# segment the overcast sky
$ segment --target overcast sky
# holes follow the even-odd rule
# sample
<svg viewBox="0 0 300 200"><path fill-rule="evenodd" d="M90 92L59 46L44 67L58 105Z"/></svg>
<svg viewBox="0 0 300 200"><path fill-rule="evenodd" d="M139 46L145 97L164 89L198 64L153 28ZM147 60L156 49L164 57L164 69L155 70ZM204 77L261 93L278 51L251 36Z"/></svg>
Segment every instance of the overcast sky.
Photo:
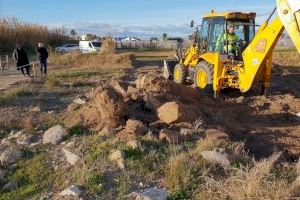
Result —
<svg viewBox="0 0 300 200"><path fill-rule="evenodd" d="M238 11L257 12L259 23L263 21L275 6L275 0L254 0L250 1L244 0L109 0L49 0L45 1L37 0L0 0L0 17L10 17L14 16L23 21L37 23L52 27L63 26L69 29L74 28L79 34L88 33L95 33L101 35L111 34L115 36L143 36L147 37L154 36L160 36L164 31L173 36L184 36L189 34L193 31L189 26L189 22L193 19L201 23L201 16L212 9L216 11Z"/></svg>

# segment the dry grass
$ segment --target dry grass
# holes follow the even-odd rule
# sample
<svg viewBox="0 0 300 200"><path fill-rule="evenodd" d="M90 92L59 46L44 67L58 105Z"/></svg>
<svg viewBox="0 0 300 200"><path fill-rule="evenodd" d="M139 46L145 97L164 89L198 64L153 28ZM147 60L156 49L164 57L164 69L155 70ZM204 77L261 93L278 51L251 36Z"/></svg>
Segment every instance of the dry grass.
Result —
<svg viewBox="0 0 300 200"><path fill-rule="evenodd" d="M50 59L53 64L58 65L65 65L73 67L83 67L95 69L104 67L117 68L121 68L119 67L125 68L132 67L135 61L135 57L134 54L127 53L121 54L88 54L72 53L68 53L70 54L60 55L52 55Z"/></svg>
<svg viewBox="0 0 300 200"><path fill-rule="evenodd" d="M300 66L300 56L297 51L293 50L289 51L280 51L274 52L273 57L273 62L278 65L285 66Z"/></svg>
<svg viewBox="0 0 300 200"><path fill-rule="evenodd" d="M234 170L231 175L226 178L220 180L216 180L211 177L205 176L203 177L204 183L198 193L196 193L196 199L230 199L234 200L255 199L286 199L290 198L293 190L293 184L286 179L277 178L273 172L275 162L279 159L280 154L276 154L271 157L258 162L253 163L253 167L249 167L237 169L232 169Z"/></svg>
<svg viewBox="0 0 300 200"><path fill-rule="evenodd" d="M19 21L15 18L0 18L0 52L4 53L8 53L12 52L15 47L16 42L26 46L29 50L33 51L39 41L43 42L48 45L53 46L61 43L69 39L68 37L62 34L63 30L59 29L49 29L45 26L34 24L22 22Z"/></svg>
<svg viewBox="0 0 300 200"><path fill-rule="evenodd" d="M116 52L116 43L113 38L109 37L110 38L105 39L102 44L100 52L100 54L115 54Z"/></svg>

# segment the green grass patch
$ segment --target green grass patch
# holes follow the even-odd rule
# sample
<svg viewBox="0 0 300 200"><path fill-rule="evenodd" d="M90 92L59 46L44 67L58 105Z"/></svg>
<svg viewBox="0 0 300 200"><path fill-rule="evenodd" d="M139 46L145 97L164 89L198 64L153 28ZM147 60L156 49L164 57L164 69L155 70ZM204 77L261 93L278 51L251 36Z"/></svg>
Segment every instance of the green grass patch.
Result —
<svg viewBox="0 0 300 200"><path fill-rule="evenodd" d="M18 167L14 170L10 172L6 178L6 181L16 181L18 184L18 189L10 191L0 190L0 200L15 199L28 199L33 196L41 193L48 188L51 187L51 176L53 173L52 169L48 166L46 162L47 158L46 153L42 153L36 156L32 159L27 160L23 160L18 163Z"/></svg>

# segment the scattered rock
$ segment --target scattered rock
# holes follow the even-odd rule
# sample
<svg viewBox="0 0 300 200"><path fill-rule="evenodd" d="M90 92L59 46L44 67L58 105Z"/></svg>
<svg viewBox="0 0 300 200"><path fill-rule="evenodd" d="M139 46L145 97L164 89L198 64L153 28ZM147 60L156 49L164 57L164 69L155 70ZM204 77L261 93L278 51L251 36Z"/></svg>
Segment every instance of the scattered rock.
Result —
<svg viewBox="0 0 300 200"><path fill-rule="evenodd" d="M18 188L18 183L14 181L11 181L9 182L3 186L3 189L6 190L13 190Z"/></svg>
<svg viewBox="0 0 300 200"><path fill-rule="evenodd" d="M19 148L14 145L11 145L9 146L1 153L0 158L0 162L3 166L7 166L12 164L16 162L17 160L21 158L22 154L22 153L19 149Z"/></svg>
<svg viewBox="0 0 300 200"><path fill-rule="evenodd" d="M141 148L141 143L139 141L135 140L130 140L132 141L129 141L125 144L128 146L132 148L133 149L137 149Z"/></svg>
<svg viewBox="0 0 300 200"><path fill-rule="evenodd" d="M64 148L62 148L62 150L66 158L68 163L72 165L75 165L80 158L79 156L71 152Z"/></svg>
<svg viewBox="0 0 300 200"><path fill-rule="evenodd" d="M224 140L228 141L229 140L229 136L225 133L215 129L209 129L206 131L206 135L207 139L215 141L213 140Z"/></svg>
<svg viewBox="0 0 300 200"><path fill-rule="evenodd" d="M87 97L83 95L78 97L74 100L73 99L73 103L80 105L82 105L86 104L88 99L87 98Z"/></svg>
<svg viewBox="0 0 300 200"><path fill-rule="evenodd" d="M116 161L120 159L124 159L125 155L123 151L117 150L115 151L109 156L109 160L112 161Z"/></svg>
<svg viewBox="0 0 300 200"><path fill-rule="evenodd" d="M141 121L129 119L126 123L126 125L125 129L128 133L133 134L137 136L142 135L148 132L148 130L147 126L142 123Z"/></svg>
<svg viewBox="0 0 300 200"><path fill-rule="evenodd" d="M128 115L126 106L124 100L114 89L110 88L107 88L100 90L96 95L94 99L94 104L97 109L97 115L99 115L100 113L101 122L104 126L103 127L107 126L109 128L116 128L125 122L124 118Z"/></svg>
<svg viewBox="0 0 300 200"><path fill-rule="evenodd" d="M127 94L131 94L129 95L136 93L138 93L139 90L136 88L132 86L128 86L127 90Z"/></svg>
<svg viewBox="0 0 300 200"><path fill-rule="evenodd" d="M124 97L127 97L127 93L126 89L127 85L126 84L122 82L123 83L119 82L116 82L118 83L114 83L113 86L113 87L115 90L117 92Z"/></svg>
<svg viewBox="0 0 300 200"><path fill-rule="evenodd" d="M0 170L0 182L4 179L5 173L5 171L1 169Z"/></svg>
<svg viewBox="0 0 300 200"><path fill-rule="evenodd" d="M179 139L179 134L174 131L169 130L165 129L164 129L160 131L159 136L159 140L163 141L167 141L171 144L178 144L180 142Z"/></svg>
<svg viewBox="0 0 300 200"><path fill-rule="evenodd" d="M109 136L115 134L116 130L115 132L115 129L107 128L109 127L104 127L98 134L98 135L103 136Z"/></svg>
<svg viewBox="0 0 300 200"><path fill-rule="evenodd" d="M153 189L150 189L143 193L139 194L138 194L136 199L139 200L167 200L167 199L169 195L168 191L165 189L151 188Z"/></svg>
<svg viewBox="0 0 300 200"><path fill-rule="evenodd" d="M60 125L58 125L49 129L44 133L43 138L43 144L59 144L68 134L67 130Z"/></svg>
<svg viewBox="0 0 300 200"><path fill-rule="evenodd" d="M31 107L30 112L36 113L41 112L41 108L37 106L37 107L32 108Z"/></svg>
<svg viewBox="0 0 300 200"><path fill-rule="evenodd" d="M125 167L125 153L123 151L117 150L115 151L109 156L109 160L113 162L116 162L118 165L120 169L124 169Z"/></svg>
<svg viewBox="0 0 300 200"><path fill-rule="evenodd" d="M80 109L80 105L76 103L72 103L68 106L67 110L70 112L77 110L79 107Z"/></svg>
<svg viewBox="0 0 300 200"><path fill-rule="evenodd" d="M168 124L180 122L185 122L194 121L197 117L197 116L195 112L196 109L193 108L189 106L187 106L177 102L169 102L158 108L157 112L159 119Z"/></svg>
<svg viewBox="0 0 300 200"><path fill-rule="evenodd" d="M224 154L214 151L203 151L201 154L204 159L208 162L214 164L216 164L222 166L225 170L229 170L231 168L231 164L227 157L229 157L225 154Z"/></svg>
<svg viewBox="0 0 300 200"><path fill-rule="evenodd" d="M82 191L76 186L73 185L63 190L60 194L60 196L68 196L79 197L82 193Z"/></svg>

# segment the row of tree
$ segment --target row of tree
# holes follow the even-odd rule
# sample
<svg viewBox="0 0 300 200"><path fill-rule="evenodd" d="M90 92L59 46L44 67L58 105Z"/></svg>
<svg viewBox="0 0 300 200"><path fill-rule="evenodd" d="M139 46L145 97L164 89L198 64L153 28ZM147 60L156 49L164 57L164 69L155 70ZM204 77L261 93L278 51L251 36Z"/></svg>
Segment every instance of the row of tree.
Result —
<svg viewBox="0 0 300 200"><path fill-rule="evenodd" d="M48 27L35 24L22 22L15 18L0 18L0 54L12 53L15 47L16 43L23 45L26 49L28 51L33 53L36 47L38 42L42 42L52 48L68 40L69 40L69 36L67 36L64 29L62 28L49 29Z"/></svg>

